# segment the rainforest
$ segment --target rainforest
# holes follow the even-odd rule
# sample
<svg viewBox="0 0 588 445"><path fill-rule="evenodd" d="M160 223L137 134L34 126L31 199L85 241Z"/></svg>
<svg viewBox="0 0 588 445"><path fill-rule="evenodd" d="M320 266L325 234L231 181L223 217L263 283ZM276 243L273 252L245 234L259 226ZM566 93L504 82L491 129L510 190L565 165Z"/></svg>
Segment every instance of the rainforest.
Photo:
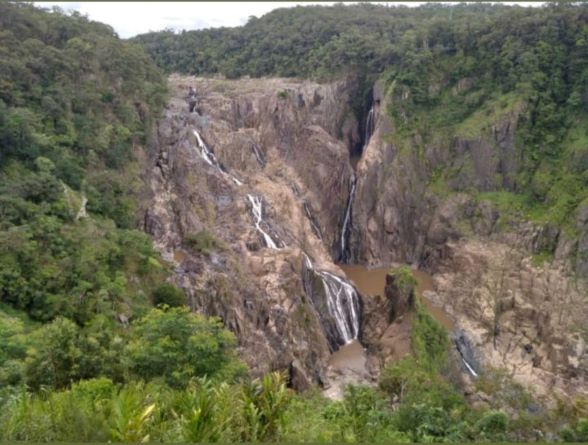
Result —
<svg viewBox="0 0 588 445"><path fill-rule="evenodd" d="M122 40L112 27L79 14L22 3L2 2L0 12L0 440L42 442L588 442L588 6L560 1L532 7L501 4L425 4L417 6L362 4L310 5L276 9L239 27L151 32Z"/></svg>

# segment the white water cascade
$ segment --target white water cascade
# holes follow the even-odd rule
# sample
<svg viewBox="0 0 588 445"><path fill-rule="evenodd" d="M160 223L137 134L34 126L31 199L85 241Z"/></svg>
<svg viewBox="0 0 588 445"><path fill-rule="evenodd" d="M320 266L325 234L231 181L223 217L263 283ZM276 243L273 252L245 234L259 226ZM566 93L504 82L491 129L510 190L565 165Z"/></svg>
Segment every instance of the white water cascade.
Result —
<svg viewBox="0 0 588 445"><path fill-rule="evenodd" d="M353 173L351 179L350 192L346 209L342 226L340 238L340 248L341 250L339 260L344 263L348 261L348 243L351 225L351 221L352 207L355 196L357 181L355 173ZM374 129L374 107L373 104L368 113L365 127L363 144L361 152L362 154L368 144Z"/></svg>
<svg viewBox="0 0 588 445"><path fill-rule="evenodd" d="M350 192L347 205L343 222L340 240L341 253L340 260L345 263L347 259L347 243L349 236L351 217L352 206L355 195L357 180L354 172L351 177L351 183Z"/></svg>
<svg viewBox="0 0 588 445"><path fill-rule="evenodd" d="M368 115L366 119L366 123L364 133L364 143L362 149L363 150L368 143L370 139L374 129L374 107L373 104L368 113Z"/></svg>
<svg viewBox="0 0 588 445"><path fill-rule="evenodd" d="M252 146L253 151L255 156L258 163L262 168L265 167L266 163L265 157L262 152L258 145L254 143Z"/></svg>
<svg viewBox="0 0 588 445"><path fill-rule="evenodd" d="M261 226L263 219L263 202L261 197L248 194L247 198L251 205L254 222L256 230L261 234L267 247L271 249L279 249L278 244L281 244L280 240L275 241Z"/></svg>
<svg viewBox="0 0 588 445"><path fill-rule="evenodd" d="M303 201L303 207L310 224L313 231L319 240L320 239L322 242L322 234L320 228L317 223L310 210L310 206L305 198Z"/></svg>
<svg viewBox="0 0 588 445"><path fill-rule="evenodd" d="M200 154L203 159L210 165L214 167L224 176L228 178L232 181L238 186L243 185L243 182L233 175L225 171L216 158L214 154L206 145L197 130L193 129L193 133L197 140L198 146L200 150Z"/></svg>
<svg viewBox="0 0 588 445"><path fill-rule="evenodd" d="M320 311L320 307L325 305L320 302L315 301L317 293L308 288L309 282L305 283L306 291L310 296L317 309L326 332L327 336L331 342L346 344L358 338L360 325L360 307L358 295L354 287L342 278L327 271L316 270L308 255L304 254L304 262L307 273L313 273L321 279L326 303L327 314ZM333 330L328 328L329 320L333 322L336 333L330 332Z"/></svg>

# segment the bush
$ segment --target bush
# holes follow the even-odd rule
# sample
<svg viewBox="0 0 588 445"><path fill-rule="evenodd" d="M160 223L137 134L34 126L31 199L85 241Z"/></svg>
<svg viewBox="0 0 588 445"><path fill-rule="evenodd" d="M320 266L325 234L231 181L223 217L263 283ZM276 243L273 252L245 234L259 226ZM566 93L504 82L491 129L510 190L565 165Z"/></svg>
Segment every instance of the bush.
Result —
<svg viewBox="0 0 588 445"><path fill-rule="evenodd" d="M235 356L236 339L232 333L224 329L220 321L189 312L189 308L172 308L167 310L153 309L135 325L135 339L129 344L128 353L131 363L131 369L140 377L145 379L162 378L172 387L184 387L192 377L206 376L232 379L243 373L244 368Z"/></svg>
<svg viewBox="0 0 588 445"><path fill-rule="evenodd" d="M506 414L500 411L490 410L485 413L476 423L474 426L475 431L480 439L495 440L504 440L504 434L506 433L508 425L508 418Z"/></svg>
<svg viewBox="0 0 588 445"><path fill-rule="evenodd" d="M153 301L154 305L158 306L162 305L166 305L170 307L180 307L186 305L186 296L183 290L169 283L165 283L156 288L153 294Z"/></svg>
<svg viewBox="0 0 588 445"><path fill-rule="evenodd" d="M211 233L206 230L203 230L195 234L189 234L184 237L184 241L187 246L207 256L211 253L214 248L220 247L218 242Z"/></svg>

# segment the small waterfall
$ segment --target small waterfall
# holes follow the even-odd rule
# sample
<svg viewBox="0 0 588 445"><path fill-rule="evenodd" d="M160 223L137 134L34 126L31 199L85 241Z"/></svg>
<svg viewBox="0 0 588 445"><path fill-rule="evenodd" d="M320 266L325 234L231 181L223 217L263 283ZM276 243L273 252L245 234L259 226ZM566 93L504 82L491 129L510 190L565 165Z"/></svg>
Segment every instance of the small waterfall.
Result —
<svg viewBox="0 0 588 445"><path fill-rule="evenodd" d="M253 151L255 155L256 159L258 163L262 168L265 167L266 163L265 157L259 146L255 143L252 146Z"/></svg>
<svg viewBox="0 0 588 445"><path fill-rule="evenodd" d="M309 221L312 229L316 236L322 241L322 234L320 228L317 223L315 219L311 213L310 208L306 199L305 200L304 198L303 203L304 210Z"/></svg>
<svg viewBox="0 0 588 445"><path fill-rule="evenodd" d="M256 230L261 234L267 247L271 249L278 249L284 245L278 238L276 242L261 226L263 219L263 203L262 199L263 198L249 194L248 193L247 198L251 205Z"/></svg>
<svg viewBox="0 0 588 445"><path fill-rule="evenodd" d="M329 272L315 269L311 260L305 252L304 257L305 272L304 279L305 291L310 297L316 310L319 314L323 328L333 350L339 349L338 347L358 338L360 323L360 307L359 298L355 288L344 279ZM322 283L322 295L313 286L313 276Z"/></svg>
<svg viewBox="0 0 588 445"><path fill-rule="evenodd" d="M366 120L365 128L364 133L364 137L362 151L363 151L369 142L374 130L374 106L372 105L368 113Z"/></svg>
<svg viewBox="0 0 588 445"><path fill-rule="evenodd" d="M340 261L344 263L348 260L348 247L347 243L349 238L351 219L352 206L355 195L357 179L356 178L355 173L353 173L351 179L350 192L346 209L341 231L340 242L341 253L340 254Z"/></svg>
<svg viewBox="0 0 588 445"><path fill-rule="evenodd" d="M478 377L480 373L480 366L476 358L475 354L474 349L470 341L464 332L459 330L454 334L452 335L454 344L464 366L465 370L470 373L474 377Z"/></svg>
<svg viewBox="0 0 588 445"><path fill-rule="evenodd" d="M242 186L243 182L233 175L227 172L222 166L219 162L214 154L206 145L197 130L193 129L193 133L197 140L200 151L201 157L211 166L216 167L219 172L224 176L227 177L232 181L238 186Z"/></svg>

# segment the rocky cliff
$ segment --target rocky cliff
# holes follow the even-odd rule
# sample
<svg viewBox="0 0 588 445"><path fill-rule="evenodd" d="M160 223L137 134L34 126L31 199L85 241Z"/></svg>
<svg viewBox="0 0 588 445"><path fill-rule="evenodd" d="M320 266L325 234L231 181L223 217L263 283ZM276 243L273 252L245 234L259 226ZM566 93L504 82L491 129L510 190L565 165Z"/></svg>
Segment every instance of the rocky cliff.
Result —
<svg viewBox="0 0 588 445"><path fill-rule="evenodd" d="M345 276L331 260L331 250L336 242L340 217L344 210L352 170L349 161L349 146L357 143L357 124L348 106L352 85L342 82L325 85L277 79L229 81L171 77L173 95L158 129L156 150L148 176L150 191L144 222L145 230L154 237L157 248L175 267L174 281L188 292L192 308L219 317L238 337L243 356L255 375L274 369L290 369L297 386L303 386L311 382L325 383L323 372L332 347L320 322L320 315L305 291L303 251L312 259L314 268ZM189 85L197 90L197 103L190 114L185 96Z"/></svg>
<svg viewBox="0 0 588 445"><path fill-rule="evenodd" d="M531 223L511 208L501 208L491 201L480 199L484 192L513 191L519 155L515 143L516 128L526 104L515 100L482 118L476 114L458 126L449 138L435 137L424 138L416 128L408 135L399 131L390 115L394 107L402 116L403 94L379 82L374 88L375 118L374 132L357 167L357 186L350 243L353 261L369 264L411 263L434 274L435 292L428 292L428 297L444 308L457 323L457 333L475 345L476 359L488 368L507 369L516 380L537 387L542 394L555 391L568 394L587 391L585 334L586 308L585 261L583 257L586 229L583 206L579 207L572 237L551 225ZM444 181L438 181L439 171L445 173Z"/></svg>
<svg viewBox="0 0 588 445"><path fill-rule="evenodd" d="M352 324L362 309L352 288L339 281L345 275L333 261L341 257L340 238L354 177L357 189L350 212L349 262L368 264L411 263L434 273L435 289L426 295L452 317L457 327L456 345L467 345L467 353L481 368L504 367L523 383L539 384L546 394L553 385L565 393L586 390L586 354L581 326L587 314L562 307L585 306L585 287L570 278L572 270L584 267L578 258L583 238L569 239L552 227L505 220L500 208L469 193L512 189L517 162L514 138L519 116L526 104L514 101L493 115L482 132L467 122L448 139L423 138L417 131L407 137L389 116L391 107L401 107L402 92L386 90L384 83L377 83L373 92L371 123L373 135L362 140L359 129L367 126L367 115L360 124L349 107L355 86L351 80L327 84L279 79L242 79L233 81L172 76L170 82L173 94L158 130L157 148L151 160L147 181L151 190L144 218L145 230L154 236L157 248L175 267L174 281L185 289L195 310L220 317L239 339L242 355L256 375L274 369L289 369L293 384L300 389L313 382L327 384L327 363L332 352L355 335L375 344L376 355L367 358L374 375L382 363L410 351L410 317L383 317L376 312L388 302L364 299L362 330ZM538 268L530 264L534 253L552 250L557 261ZM354 173L349 154L363 142L367 142ZM191 113L185 96L190 85L198 92ZM452 172L440 185L436 178L440 168ZM396 355L386 349L388 344L404 345ZM339 310L344 315L337 321L333 316Z"/></svg>

